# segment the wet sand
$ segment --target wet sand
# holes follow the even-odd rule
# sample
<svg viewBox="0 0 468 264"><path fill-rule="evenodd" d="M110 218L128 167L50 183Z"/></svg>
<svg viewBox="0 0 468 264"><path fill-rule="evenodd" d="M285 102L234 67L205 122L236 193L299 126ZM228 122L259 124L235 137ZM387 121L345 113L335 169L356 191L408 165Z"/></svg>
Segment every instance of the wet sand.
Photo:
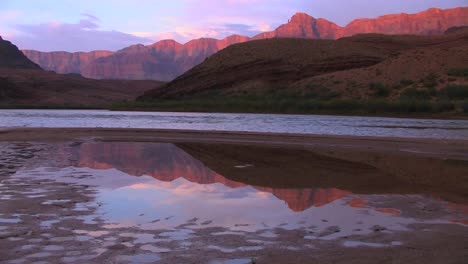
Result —
<svg viewBox="0 0 468 264"><path fill-rule="evenodd" d="M76 140L81 138L114 141L138 142L205 143L214 143L252 145L260 145L316 149L321 150L349 149L354 151L361 150L390 153L395 152L403 152L425 156L430 156L446 158L456 158L468 160L468 140L460 140L424 139L400 138L372 137L337 136L292 134L260 133L244 132L215 132L188 130L139 129L114 129L96 128L92 129L84 128L30 128L26 129L18 128L16 129L0 129L0 141L57 141Z"/></svg>
<svg viewBox="0 0 468 264"><path fill-rule="evenodd" d="M0 262L5 263L29 263L43 261L49 263L191 263L249 263L253 257L259 263L464 263L468 257L468 209L468 141L341 137L240 133L212 133L188 131L83 129L20 129L0 131ZM365 235L352 234L326 240L331 234L340 233L340 227L329 226L326 230L314 231L314 227L286 230L276 227L267 231L237 232L219 227L205 227L193 219L172 229L154 229L146 230L136 227L106 228L106 223L94 214L101 205L94 201L98 190L78 181L90 176L83 171L68 175L76 180L69 183L48 179L46 170L42 175L20 176L22 170L58 154L55 145L64 144L72 149L88 142L171 142L227 179L262 188L337 187L358 194L348 203L359 208L388 208L387 213L392 213L391 208L400 208L403 217L417 218L423 222L408 225L408 230L390 231L385 227L376 226ZM397 195L391 201L374 199L368 204L362 201L376 194L390 194ZM433 201L427 203L411 194L432 197ZM448 219L452 222L424 223L433 219ZM235 170L235 166L252 163L256 166ZM64 161L73 162L73 157L63 156ZM353 180L346 179L346 174L353 174ZM325 214L323 221L331 221ZM169 217L159 221L172 221ZM203 228L192 228L193 224Z"/></svg>

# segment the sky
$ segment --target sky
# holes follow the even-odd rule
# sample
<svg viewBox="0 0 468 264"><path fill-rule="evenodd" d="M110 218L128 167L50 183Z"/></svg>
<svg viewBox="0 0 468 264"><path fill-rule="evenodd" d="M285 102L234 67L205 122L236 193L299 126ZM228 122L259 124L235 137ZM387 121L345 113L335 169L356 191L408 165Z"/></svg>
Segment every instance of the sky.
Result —
<svg viewBox="0 0 468 264"><path fill-rule="evenodd" d="M174 39L182 43L198 38L207 37L220 39L233 34L252 36L262 32L272 30L284 23L296 12L304 12L317 18L324 18L343 26L357 18L370 18L392 13L415 13L432 7L449 8L468 5L468 0L0 0L0 36L11 41L21 49L33 49L43 51L66 51L117 50L135 44L151 44L162 39Z"/></svg>

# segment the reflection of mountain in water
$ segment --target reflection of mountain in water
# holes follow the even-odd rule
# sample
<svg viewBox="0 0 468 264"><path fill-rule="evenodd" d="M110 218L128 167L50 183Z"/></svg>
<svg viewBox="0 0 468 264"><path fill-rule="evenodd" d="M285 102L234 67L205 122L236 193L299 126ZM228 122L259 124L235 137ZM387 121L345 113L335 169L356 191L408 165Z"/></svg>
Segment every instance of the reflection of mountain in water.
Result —
<svg viewBox="0 0 468 264"><path fill-rule="evenodd" d="M258 190L271 193L278 198L285 201L290 209L297 212L303 211L312 206L319 207L344 197L351 193L349 192L333 188L327 189L323 189L319 188L315 189L283 189L259 187L254 187Z"/></svg>
<svg viewBox="0 0 468 264"><path fill-rule="evenodd" d="M176 147L172 144L166 143L99 143L95 144L84 144L80 146L78 166L99 169L105 169L114 168L130 175L137 176L148 175L162 181L172 181L181 177L187 180L195 183L204 184L221 183L229 187L236 188L246 185L241 183L232 181L227 179L206 167L202 163Z"/></svg>
<svg viewBox="0 0 468 264"><path fill-rule="evenodd" d="M182 177L189 181L196 183L203 184L221 183L229 187L234 188L246 186L244 183L230 180L206 167L203 163L194 158L184 151L172 144L166 143L133 143L113 142L111 143L103 143L83 144L79 147L76 166L97 169L108 169L113 168L134 176L148 175L162 181L172 181ZM302 211L312 206L322 206L333 201L341 198L349 194L348 192L336 189L288 189L276 188L254 187L260 191L271 193L288 204L289 208L294 211Z"/></svg>

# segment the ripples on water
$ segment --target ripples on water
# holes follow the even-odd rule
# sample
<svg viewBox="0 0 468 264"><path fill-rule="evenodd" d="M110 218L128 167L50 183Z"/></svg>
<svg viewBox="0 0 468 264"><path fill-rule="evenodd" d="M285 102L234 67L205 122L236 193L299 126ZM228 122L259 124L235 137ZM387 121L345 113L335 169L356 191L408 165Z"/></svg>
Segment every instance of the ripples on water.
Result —
<svg viewBox="0 0 468 264"><path fill-rule="evenodd" d="M237 114L203 113L138 112L116 112L96 110L0 110L0 127L51 127L100 128L140 128L163 129L179 129L229 131L318 134L335 135L415 137L420 138L468 139L468 120L447 120L400 118L367 117L353 116L299 115L263 114Z"/></svg>

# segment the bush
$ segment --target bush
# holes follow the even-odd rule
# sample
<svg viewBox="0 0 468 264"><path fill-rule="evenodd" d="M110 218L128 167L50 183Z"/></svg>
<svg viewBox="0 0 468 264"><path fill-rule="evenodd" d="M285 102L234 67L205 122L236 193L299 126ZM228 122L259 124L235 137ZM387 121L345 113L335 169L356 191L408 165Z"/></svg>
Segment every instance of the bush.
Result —
<svg viewBox="0 0 468 264"><path fill-rule="evenodd" d="M391 90L382 83L371 83L369 86L374 95L380 97L388 97L390 94Z"/></svg>
<svg viewBox="0 0 468 264"><path fill-rule="evenodd" d="M333 91L326 87L311 85L308 86L306 93L305 91L304 97L308 98L325 100L329 100L338 97L340 94L335 91Z"/></svg>
<svg viewBox="0 0 468 264"><path fill-rule="evenodd" d="M468 114L468 100L465 100L462 104L462 106L463 112Z"/></svg>
<svg viewBox="0 0 468 264"><path fill-rule="evenodd" d="M432 111L437 113L453 111L455 108L455 107L454 103L446 100L442 101L439 101L433 104Z"/></svg>
<svg viewBox="0 0 468 264"><path fill-rule="evenodd" d="M411 87L403 91L403 92L400 96L400 98L405 99L428 99L431 97L429 91L425 89L419 89Z"/></svg>
<svg viewBox="0 0 468 264"><path fill-rule="evenodd" d="M404 87L414 84L414 81L407 79L403 79L400 81L400 85Z"/></svg>
<svg viewBox="0 0 468 264"><path fill-rule="evenodd" d="M423 81L423 85L428 88L433 88L437 86L438 82L438 76L436 74L432 73L428 75L427 75L425 79Z"/></svg>
<svg viewBox="0 0 468 264"><path fill-rule="evenodd" d="M268 94L269 95L237 95L206 97L189 97L174 99L159 99L146 101L128 102L122 102L113 105L113 110L142 110L167 111L221 112L286 113L321 114L384 114L382 113L393 114L430 113L452 112L456 109L461 109L468 114L468 99L457 102L457 108L451 100L441 100L433 102L429 100L423 100L416 98L406 98L395 101L382 98L378 99L371 99L366 101L349 99L338 99L324 100L313 98L309 98L296 94L288 94L280 92L281 96Z"/></svg>
<svg viewBox="0 0 468 264"><path fill-rule="evenodd" d="M360 102L359 101L351 100L333 100L331 101L325 102L323 103L323 107L324 109L336 111L341 112L352 112L360 110L361 106Z"/></svg>
<svg viewBox="0 0 468 264"><path fill-rule="evenodd" d="M453 68L448 70L448 74L449 76L462 77L468 77L468 68Z"/></svg>
<svg viewBox="0 0 468 264"><path fill-rule="evenodd" d="M451 98L449 99L468 99L468 86L466 85L450 85L448 86L439 92L439 96Z"/></svg>

